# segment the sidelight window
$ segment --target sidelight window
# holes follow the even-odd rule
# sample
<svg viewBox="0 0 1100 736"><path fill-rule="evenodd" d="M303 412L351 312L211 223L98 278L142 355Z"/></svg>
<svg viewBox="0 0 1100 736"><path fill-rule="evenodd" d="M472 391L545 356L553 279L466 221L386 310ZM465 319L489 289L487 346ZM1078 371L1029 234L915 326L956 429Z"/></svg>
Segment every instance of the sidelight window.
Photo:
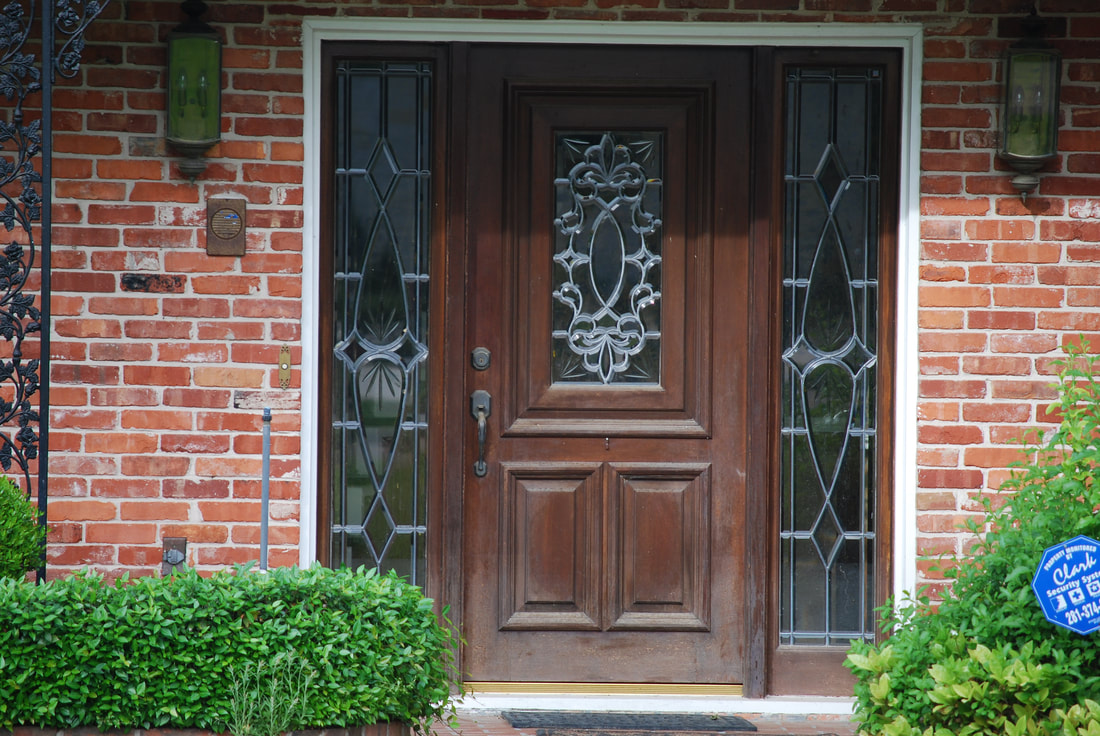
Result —
<svg viewBox="0 0 1100 736"><path fill-rule="evenodd" d="M428 400L427 346L430 224L430 122L431 64L423 62L363 62L338 63L335 76L335 153L333 190L335 201L332 312L331 455L330 564L394 569L415 583L424 583L426 558L426 507Z"/></svg>
<svg viewBox="0 0 1100 736"><path fill-rule="evenodd" d="M801 67L788 70L786 77L786 140L784 189L781 456L780 644L847 646L851 641L874 637L877 453L878 251L882 110L882 73L878 67L840 68Z"/></svg>

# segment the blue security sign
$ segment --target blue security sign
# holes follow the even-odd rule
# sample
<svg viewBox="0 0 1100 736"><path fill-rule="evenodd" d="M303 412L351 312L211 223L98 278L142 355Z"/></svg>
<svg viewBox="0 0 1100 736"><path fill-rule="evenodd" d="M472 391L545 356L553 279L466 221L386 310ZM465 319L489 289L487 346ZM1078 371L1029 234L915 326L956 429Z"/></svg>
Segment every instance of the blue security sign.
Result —
<svg viewBox="0 0 1100 736"><path fill-rule="evenodd" d="M1082 635L1089 634L1100 629L1100 542L1085 536L1078 536L1044 551L1038 568L1032 581L1032 588L1048 620Z"/></svg>

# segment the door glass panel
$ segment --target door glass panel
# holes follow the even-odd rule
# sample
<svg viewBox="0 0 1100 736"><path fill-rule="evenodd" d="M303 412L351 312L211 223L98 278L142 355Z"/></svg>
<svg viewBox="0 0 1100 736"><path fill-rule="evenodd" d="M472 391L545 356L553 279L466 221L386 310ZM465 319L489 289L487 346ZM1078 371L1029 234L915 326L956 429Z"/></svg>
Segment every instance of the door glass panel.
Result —
<svg viewBox="0 0 1100 736"><path fill-rule="evenodd" d="M662 134L654 132L563 132L555 135L555 191L552 377L553 382L577 384L660 384L660 351Z"/></svg>
<svg viewBox="0 0 1100 736"><path fill-rule="evenodd" d="M332 441L333 486L331 498L330 558L333 564L394 569L415 583L422 584L426 550L427 345L430 169L429 165L431 64L419 62L355 62L338 64L335 181L336 212L333 299L334 336Z"/></svg>
<svg viewBox="0 0 1100 736"><path fill-rule="evenodd" d="M875 394L879 162L880 112L882 105L881 74L878 68L804 68L789 69L786 79L786 130L783 295L782 470L780 643L848 646L852 640L873 638L875 489Z"/></svg>

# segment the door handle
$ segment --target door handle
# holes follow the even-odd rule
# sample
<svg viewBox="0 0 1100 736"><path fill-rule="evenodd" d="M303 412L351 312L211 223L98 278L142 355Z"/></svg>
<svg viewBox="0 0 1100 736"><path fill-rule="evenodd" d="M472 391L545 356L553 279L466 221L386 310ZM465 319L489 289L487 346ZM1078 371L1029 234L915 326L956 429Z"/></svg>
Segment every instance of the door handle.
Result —
<svg viewBox="0 0 1100 736"><path fill-rule="evenodd" d="M487 436L487 419L491 414L491 396L486 390L476 390L471 395L471 414L477 422L478 458L474 464L474 474L478 477L484 477L487 473L487 465L485 461L485 452Z"/></svg>

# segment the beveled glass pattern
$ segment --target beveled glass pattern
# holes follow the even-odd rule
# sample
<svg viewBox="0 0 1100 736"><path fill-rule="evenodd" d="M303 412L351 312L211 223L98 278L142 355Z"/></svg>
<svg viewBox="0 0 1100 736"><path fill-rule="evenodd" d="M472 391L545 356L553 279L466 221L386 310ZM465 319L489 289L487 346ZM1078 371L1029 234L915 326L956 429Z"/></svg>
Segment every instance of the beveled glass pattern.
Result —
<svg viewBox="0 0 1100 736"><path fill-rule="evenodd" d="M848 646L853 640L872 639L875 559L877 275L880 137L882 96L879 68L798 68L787 71L787 96L784 237L781 468L781 592L780 643Z"/></svg>
<svg viewBox="0 0 1100 736"><path fill-rule="evenodd" d="M552 378L553 382L610 384L614 383L655 384L660 382L660 262L662 142L661 133L571 133L557 133L555 141L555 234L552 351Z"/></svg>
<svg viewBox="0 0 1100 736"><path fill-rule="evenodd" d="M337 116L335 182L336 212L333 295L332 457L331 564L394 569L414 583L423 584L426 558L427 396L428 259L430 238L430 116L431 64L419 62L341 62L336 73Z"/></svg>

